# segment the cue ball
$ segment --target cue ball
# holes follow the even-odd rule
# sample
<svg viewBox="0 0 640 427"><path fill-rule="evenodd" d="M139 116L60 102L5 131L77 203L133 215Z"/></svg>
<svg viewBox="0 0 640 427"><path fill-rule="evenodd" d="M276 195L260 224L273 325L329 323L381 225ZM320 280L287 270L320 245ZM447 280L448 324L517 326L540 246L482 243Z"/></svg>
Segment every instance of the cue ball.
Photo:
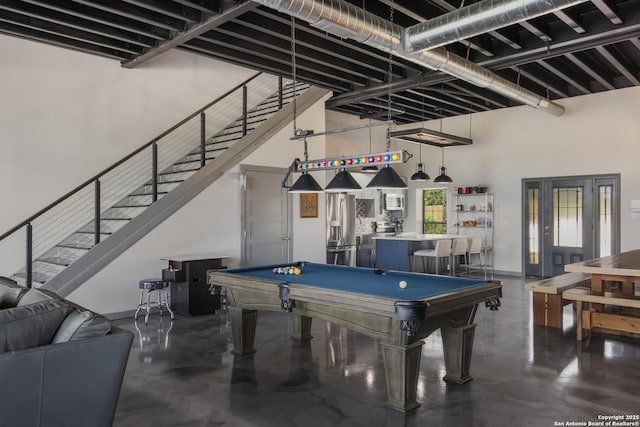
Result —
<svg viewBox="0 0 640 427"><path fill-rule="evenodd" d="M404 289L405 288L407 287L407 282L403 280L399 282L399 287Z"/></svg>

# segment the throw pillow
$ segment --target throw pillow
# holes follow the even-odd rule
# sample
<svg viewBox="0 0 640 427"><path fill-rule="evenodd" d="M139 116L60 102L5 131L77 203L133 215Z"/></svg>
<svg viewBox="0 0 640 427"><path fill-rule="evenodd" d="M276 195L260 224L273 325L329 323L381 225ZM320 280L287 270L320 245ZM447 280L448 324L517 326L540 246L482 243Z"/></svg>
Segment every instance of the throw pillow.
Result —
<svg viewBox="0 0 640 427"><path fill-rule="evenodd" d="M48 300L33 304L0 310L0 352L14 351L49 344L61 323L73 308L61 300Z"/></svg>
<svg viewBox="0 0 640 427"><path fill-rule="evenodd" d="M108 319L88 311L73 310L65 319L50 343L59 343L89 338L106 335L111 329L111 323Z"/></svg>

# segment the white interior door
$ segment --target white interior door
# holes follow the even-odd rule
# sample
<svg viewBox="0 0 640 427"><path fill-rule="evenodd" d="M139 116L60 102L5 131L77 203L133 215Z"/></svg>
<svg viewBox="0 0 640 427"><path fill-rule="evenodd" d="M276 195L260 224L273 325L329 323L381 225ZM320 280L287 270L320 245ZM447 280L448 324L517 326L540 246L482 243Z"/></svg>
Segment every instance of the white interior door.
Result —
<svg viewBox="0 0 640 427"><path fill-rule="evenodd" d="M242 265L247 266L287 263L291 261L291 222L289 199L286 189L281 189L281 182L286 173L286 169L251 166L243 166L242 171L244 178L244 193L242 210L243 230Z"/></svg>

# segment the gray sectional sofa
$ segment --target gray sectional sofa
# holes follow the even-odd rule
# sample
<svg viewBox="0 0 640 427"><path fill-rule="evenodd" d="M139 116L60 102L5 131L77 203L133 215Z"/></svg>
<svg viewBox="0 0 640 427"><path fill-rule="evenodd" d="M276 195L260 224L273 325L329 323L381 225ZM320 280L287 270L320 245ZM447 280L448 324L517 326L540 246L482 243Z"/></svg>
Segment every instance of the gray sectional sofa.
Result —
<svg viewBox="0 0 640 427"><path fill-rule="evenodd" d="M0 405L0 424L14 427L111 426L113 419L133 338L131 332L114 327L108 319L43 290L22 288L10 279L0 277Z"/></svg>

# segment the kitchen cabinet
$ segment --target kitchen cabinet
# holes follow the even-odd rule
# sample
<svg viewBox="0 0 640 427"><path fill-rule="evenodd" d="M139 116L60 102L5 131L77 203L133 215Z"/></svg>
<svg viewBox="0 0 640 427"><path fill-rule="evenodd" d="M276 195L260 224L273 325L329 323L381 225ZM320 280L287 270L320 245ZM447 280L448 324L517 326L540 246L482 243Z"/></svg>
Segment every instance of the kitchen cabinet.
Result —
<svg viewBox="0 0 640 427"><path fill-rule="evenodd" d="M494 243L494 221L495 199L494 194L490 193L474 193L464 194L454 193L450 195L449 204L449 213L448 220L449 232L458 236L464 236L469 238L478 237L483 237L483 249L487 266L493 274L494 265L492 248Z"/></svg>

